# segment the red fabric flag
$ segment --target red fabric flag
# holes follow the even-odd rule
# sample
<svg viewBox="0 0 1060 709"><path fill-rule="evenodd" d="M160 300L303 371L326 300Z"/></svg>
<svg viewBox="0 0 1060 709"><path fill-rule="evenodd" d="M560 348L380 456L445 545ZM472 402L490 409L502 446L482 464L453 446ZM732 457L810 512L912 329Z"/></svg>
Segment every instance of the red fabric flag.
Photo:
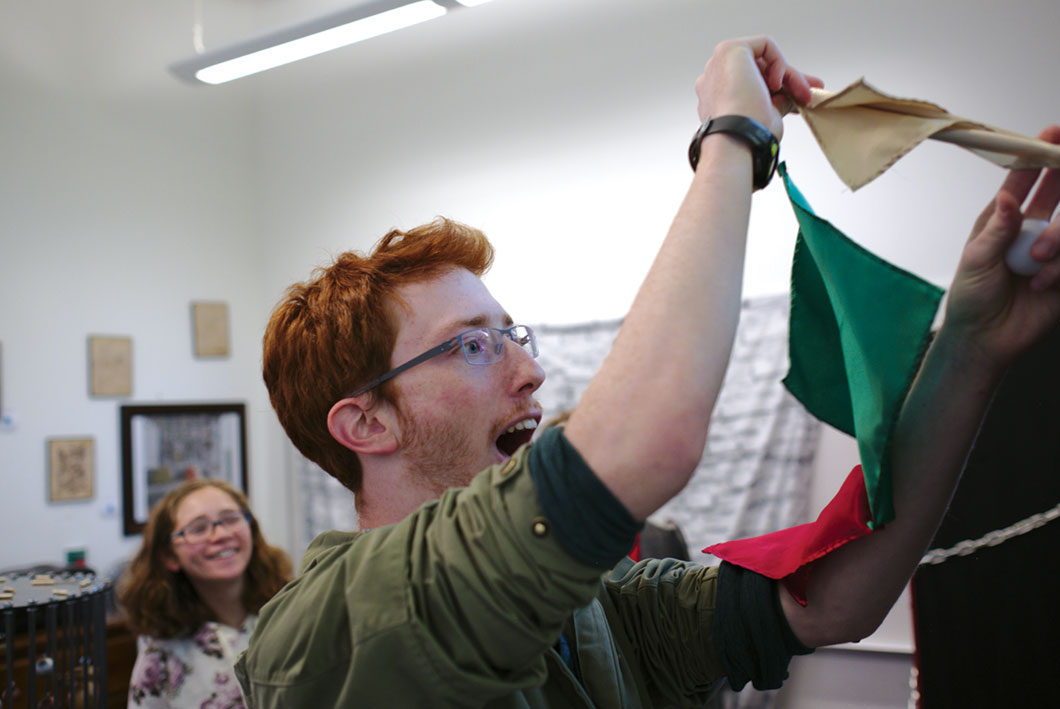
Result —
<svg viewBox="0 0 1060 709"><path fill-rule="evenodd" d="M858 464L849 474L837 494L822 511L814 522L759 536L715 544L702 550L707 553L770 578L781 580L794 598L802 605L806 605L806 593L812 562L833 550L872 531L869 525L872 520L862 467Z"/></svg>
<svg viewBox="0 0 1060 709"><path fill-rule="evenodd" d="M641 537L640 533L637 533L634 545L629 554L628 553L629 558L635 562L641 561Z"/></svg>

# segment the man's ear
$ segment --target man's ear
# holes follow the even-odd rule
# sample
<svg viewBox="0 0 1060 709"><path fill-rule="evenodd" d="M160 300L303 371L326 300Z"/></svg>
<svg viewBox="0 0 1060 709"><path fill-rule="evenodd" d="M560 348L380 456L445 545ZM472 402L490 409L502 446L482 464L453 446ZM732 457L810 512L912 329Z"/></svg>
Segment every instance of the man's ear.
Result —
<svg viewBox="0 0 1060 709"><path fill-rule="evenodd" d="M333 438L344 446L357 453L380 455L396 452L398 446L396 426L396 418L393 407L389 403L374 399L371 394L343 399L335 403L329 411L327 421L329 431Z"/></svg>

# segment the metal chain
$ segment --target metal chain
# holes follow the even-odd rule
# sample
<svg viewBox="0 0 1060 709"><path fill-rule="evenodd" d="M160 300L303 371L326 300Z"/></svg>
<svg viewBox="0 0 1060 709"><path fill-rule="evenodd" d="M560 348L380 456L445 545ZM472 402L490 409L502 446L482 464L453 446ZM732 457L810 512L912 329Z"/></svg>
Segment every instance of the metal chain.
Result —
<svg viewBox="0 0 1060 709"><path fill-rule="evenodd" d="M917 667L913 665L910 670L909 684L910 692L909 698L907 702L907 709L919 709L921 696L920 698L918 679L919 681L919 672Z"/></svg>
<svg viewBox="0 0 1060 709"><path fill-rule="evenodd" d="M1020 536L1040 527L1060 517L1060 503L1053 508L1045 512L1032 515L1023 520L1008 527L990 532L975 540L964 540L947 549L931 549L923 557L919 565L939 564L955 556L965 556L970 555L982 548L990 546L996 546L1010 539Z"/></svg>
<svg viewBox="0 0 1060 709"><path fill-rule="evenodd" d="M947 549L934 549L927 552L922 558L920 565L928 565L939 564L955 556L968 556L987 546L996 546L1006 541L1041 527L1060 517L1060 503L1048 511L1030 516L1021 521L1002 529L992 531L975 540L964 540ZM919 671L914 665L911 669L909 681L910 693L907 704L907 709L918 709L921 697L919 690Z"/></svg>

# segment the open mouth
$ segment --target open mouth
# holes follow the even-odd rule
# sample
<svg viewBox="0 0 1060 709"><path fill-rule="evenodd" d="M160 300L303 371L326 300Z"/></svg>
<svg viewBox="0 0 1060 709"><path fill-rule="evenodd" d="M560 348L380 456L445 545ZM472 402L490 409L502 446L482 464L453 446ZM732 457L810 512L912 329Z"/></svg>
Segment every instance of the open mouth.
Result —
<svg viewBox="0 0 1060 709"><path fill-rule="evenodd" d="M501 453L510 458L521 446L530 441L537 426L537 421L531 417L515 423L497 438L496 446Z"/></svg>

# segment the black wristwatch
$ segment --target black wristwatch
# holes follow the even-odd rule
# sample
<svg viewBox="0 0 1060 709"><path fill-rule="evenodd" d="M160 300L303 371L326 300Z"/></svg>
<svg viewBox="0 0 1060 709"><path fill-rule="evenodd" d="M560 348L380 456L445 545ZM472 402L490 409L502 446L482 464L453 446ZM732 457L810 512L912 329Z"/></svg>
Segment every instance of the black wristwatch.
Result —
<svg viewBox="0 0 1060 709"><path fill-rule="evenodd" d="M689 160L694 171L699 161L701 141L709 134L719 132L730 134L745 141L751 147L753 166L753 185L756 190L765 187L771 180L777 168L779 157L779 144L775 136L760 123L748 117L737 115L728 115L708 119L697 130L689 147Z"/></svg>

